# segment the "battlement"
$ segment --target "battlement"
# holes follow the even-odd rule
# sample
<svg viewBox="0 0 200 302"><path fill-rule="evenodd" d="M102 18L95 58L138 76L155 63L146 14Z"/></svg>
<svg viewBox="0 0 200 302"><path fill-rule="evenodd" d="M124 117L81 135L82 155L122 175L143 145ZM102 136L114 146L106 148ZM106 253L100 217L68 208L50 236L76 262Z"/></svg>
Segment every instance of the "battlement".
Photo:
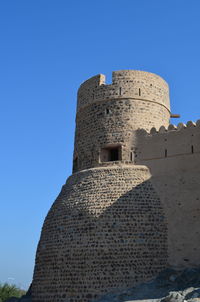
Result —
<svg viewBox="0 0 200 302"><path fill-rule="evenodd" d="M200 147L199 143L200 139L200 120L197 120L197 122L188 121L187 124L179 123L177 126L170 124L167 129L163 126L160 127L158 131L154 127L148 133L145 129L138 130L138 143L139 141L138 150L138 157L142 160L148 160L164 158L175 157L181 155L187 155L196 153L200 153Z"/></svg>
<svg viewBox="0 0 200 302"><path fill-rule="evenodd" d="M181 122L177 125L178 126L171 124L166 128L165 126L161 126L158 130L154 127L152 128L151 129L149 132L144 129L141 129L139 130L140 134L147 135L154 135L162 133L170 133L172 131L178 131L188 128L186 129L195 128L200 128L200 120L195 121L197 122L189 121L185 124Z"/></svg>
<svg viewBox="0 0 200 302"><path fill-rule="evenodd" d="M80 87L78 91L78 97L77 112L86 106L92 103L108 100L118 99L122 99L126 98L128 99L143 100L151 102L158 103L162 105L170 111L169 97L169 93L168 84L159 76L155 74L147 72L135 70L120 70L112 72L112 84L106 85L106 77L102 74L97 75L89 79L83 83Z"/></svg>

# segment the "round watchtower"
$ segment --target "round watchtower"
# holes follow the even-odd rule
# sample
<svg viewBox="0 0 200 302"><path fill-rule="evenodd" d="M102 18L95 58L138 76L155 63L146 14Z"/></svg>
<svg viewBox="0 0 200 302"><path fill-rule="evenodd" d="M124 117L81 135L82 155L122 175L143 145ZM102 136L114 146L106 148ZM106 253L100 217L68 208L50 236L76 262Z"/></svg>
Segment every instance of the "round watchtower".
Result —
<svg viewBox="0 0 200 302"><path fill-rule="evenodd" d="M152 278L165 268L167 264L167 228L166 221L160 198L153 186L150 172L146 166L134 165L134 161L130 158L132 146L137 149L137 129L144 128L148 130L152 127L167 126L169 121L169 109L168 86L160 77L146 72L136 71L118 71L113 73L113 84L105 85L105 77L101 75L92 78L81 85L78 94L77 118L74 159L74 172L68 179L47 215L42 230L37 250L32 287L32 296L33 302L93 302L106 293L126 289Z"/></svg>
<svg viewBox="0 0 200 302"><path fill-rule="evenodd" d="M102 165L111 161L132 161L131 145L133 147L135 138L134 133L138 129L142 128L148 131L153 127L158 128L163 125L166 127L169 125L170 114L169 91L167 83L160 77L154 74L148 72L133 70L123 70L119 71L114 71L112 75L112 84L108 85L105 84L105 76L101 74L93 77L83 83L80 87L78 93L75 142L73 172Z"/></svg>

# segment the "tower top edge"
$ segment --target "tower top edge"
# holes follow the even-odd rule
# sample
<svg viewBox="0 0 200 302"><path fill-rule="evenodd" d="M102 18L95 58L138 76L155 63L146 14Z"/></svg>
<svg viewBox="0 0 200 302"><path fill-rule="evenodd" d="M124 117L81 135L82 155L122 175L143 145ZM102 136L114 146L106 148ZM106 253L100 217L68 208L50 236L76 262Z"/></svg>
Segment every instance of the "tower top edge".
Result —
<svg viewBox="0 0 200 302"><path fill-rule="evenodd" d="M101 101L126 98L138 99L155 102L165 106L170 112L169 89L168 85L164 79L157 75L149 72L136 70L119 70L117 71L113 71L112 76L112 84L106 84L106 79L105 75L101 74L94 76L82 83L78 91L77 113L81 109L90 104L95 103Z"/></svg>
<svg viewBox="0 0 200 302"><path fill-rule="evenodd" d="M142 79L148 81L154 81L168 89L168 83L160 76L154 73L140 70L124 69L126 70L117 70L112 72L112 83L110 84L106 84L106 76L103 74L98 74L88 79L81 84L79 88L80 89L88 87L88 88L93 87L97 88L98 86L105 85L107 86L116 84L126 80L138 79Z"/></svg>

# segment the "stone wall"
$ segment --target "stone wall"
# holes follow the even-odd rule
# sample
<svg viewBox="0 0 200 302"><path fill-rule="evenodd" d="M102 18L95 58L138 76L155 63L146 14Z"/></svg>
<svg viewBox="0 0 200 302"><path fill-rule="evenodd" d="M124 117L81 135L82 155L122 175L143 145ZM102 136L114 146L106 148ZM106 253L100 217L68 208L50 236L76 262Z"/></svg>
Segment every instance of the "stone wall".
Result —
<svg viewBox="0 0 200 302"><path fill-rule="evenodd" d="M119 71L113 72L113 83L110 85L104 85L104 76L100 75L92 78L83 83L80 88L78 94L78 102L76 122L76 128L74 152L74 172L92 167L96 167L102 165L102 160L100 154L102 149L111 146L119 145L121 149L121 156L120 160L126 161L130 161L131 155L131 147L135 142L133 132L140 128L149 130L153 127L159 128L161 125L168 126L170 116L168 86L164 80L158 76L150 73L139 71L130 70L126 71Z"/></svg>
<svg viewBox="0 0 200 302"><path fill-rule="evenodd" d="M83 83L80 87L78 91L78 95L77 112L86 106L92 103L95 103L99 101L120 98L131 98L143 100L146 100L160 104L161 104L169 110L170 110L169 97L168 85L162 78L155 74L147 72L135 70L123 70L119 71L114 71L112 75L112 84L108 85L105 84L105 76L101 74L93 77Z"/></svg>
<svg viewBox="0 0 200 302"><path fill-rule="evenodd" d="M169 129L165 129L165 127L161 126L158 132L154 129L152 129L150 134L144 131L138 131L139 142L137 139L137 155L140 160L149 160L162 158L169 157L177 157L181 155L194 154L200 152L200 120L198 120L196 124L190 121L185 126L183 123L179 123L177 127L173 125L169 125ZM135 137L135 134L132 135Z"/></svg>
<svg viewBox="0 0 200 302"><path fill-rule="evenodd" d="M189 122L186 125L180 123L177 127L170 125L168 131L162 126L157 134L153 128L150 134L138 132L138 145L136 161L139 164L143 164L149 167L152 176L151 180L160 198L164 208L168 223L168 237L169 257L168 261L171 266L180 267L192 267L200 265L200 222L199 218L200 212L200 122L195 123Z"/></svg>
<svg viewBox="0 0 200 302"><path fill-rule="evenodd" d="M146 72L125 70L114 72L112 84L105 86L105 77L101 75L92 78L82 84L79 90L76 123L73 175L69 178L45 219L37 252L33 283L33 302L84 302L93 301L103 294L130 287L153 277L169 264L180 267L200 265L200 224L199 220L200 206L200 122L194 123L188 122L187 127L180 123L177 128L169 123L170 111L169 106L168 87L165 81L158 76Z"/></svg>
<svg viewBox="0 0 200 302"><path fill-rule="evenodd" d="M166 267L167 257L167 228L160 200L152 185L148 169L143 166L136 166L122 165L120 166L90 169L73 174L68 180L49 212L44 224L37 252L36 263L32 288L34 302L81 302L92 301L110 291L127 288L150 278Z"/></svg>
<svg viewBox="0 0 200 302"><path fill-rule="evenodd" d="M155 127L159 127L161 123L168 126L169 114L167 110L164 107L157 104L140 100L136 101L129 99L122 99L120 100L114 100L91 104L91 105L84 108L79 112L77 114L74 158L78 158L78 170L80 170L101 165L100 153L103 148L110 145L121 145L122 149L122 160L130 161L131 146L133 142L132 134L135 129L142 128L145 124L148 129ZM149 118L150 112L152 112L151 118Z"/></svg>

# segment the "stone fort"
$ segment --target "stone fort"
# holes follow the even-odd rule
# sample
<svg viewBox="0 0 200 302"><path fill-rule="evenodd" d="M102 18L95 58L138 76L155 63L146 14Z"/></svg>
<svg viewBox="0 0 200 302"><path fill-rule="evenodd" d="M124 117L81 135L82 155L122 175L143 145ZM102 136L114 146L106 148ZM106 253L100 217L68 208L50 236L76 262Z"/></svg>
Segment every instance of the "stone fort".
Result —
<svg viewBox="0 0 200 302"><path fill-rule="evenodd" d="M152 278L167 267L183 268L200 265L200 120L195 123L189 121L186 125L180 122L177 127L169 123L171 116L168 84L159 76L148 72L132 70L113 71L112 84L107 85L103 74L92 77L81 85L78 91L78 96L73 164L73 171L50 210L45 220L38 246L32 286L33 302L85 302L94 301L107 293L125 289Z"/></svg>

